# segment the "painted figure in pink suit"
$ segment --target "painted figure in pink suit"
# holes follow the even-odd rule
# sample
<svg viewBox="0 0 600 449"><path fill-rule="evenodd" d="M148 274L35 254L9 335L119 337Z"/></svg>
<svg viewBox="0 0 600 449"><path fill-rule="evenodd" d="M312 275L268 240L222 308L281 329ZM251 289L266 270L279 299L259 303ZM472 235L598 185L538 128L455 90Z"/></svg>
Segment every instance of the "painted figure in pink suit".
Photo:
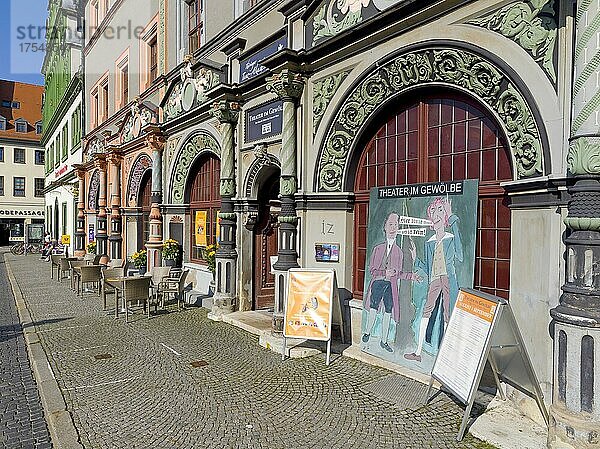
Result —
<svg viewBox="0 0 600 449"><path fill-rule="evenodd" d="M369 263L369 270L371 278L364 300L364 309L368 311L367 321L362 338L363 343L368 343L378 313L383 310L380 347L389 352L394 352L387 342L392 316L396 324L399 319L398 280L418 281L419 277L415 273L403 271L403 252L396 242L396 238L399 228L399 215L393 211L387 216L384 226L386 241L375 246L372 251Z"/></svg>

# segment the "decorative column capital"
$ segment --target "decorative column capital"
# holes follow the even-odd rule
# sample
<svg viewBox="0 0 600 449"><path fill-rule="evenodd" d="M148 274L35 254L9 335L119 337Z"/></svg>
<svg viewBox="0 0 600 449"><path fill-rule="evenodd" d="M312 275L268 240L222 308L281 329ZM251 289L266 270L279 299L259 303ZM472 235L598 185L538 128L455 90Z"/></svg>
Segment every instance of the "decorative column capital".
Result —
<svg viewBox="0 0 600 449"><path fill-rule="evenodd" d="M123 158L122 154L115 152L111 152L107 157L108 162L109 162L114 166L119 166L122 162Z"/></svg>
<svg viewBox="0 0 600 449"><path fill-rule="evenodd" d="M162 134L156 133L149 133L145 138L145 144L153 151L157 151L162 152L164 148L166 140Z"/></svg>
<svg viewBox="0 0 600 449"><path fill-rule="evenodd" d="M600 136L582 136L571 141L567 161L569 174L573 176L600 176Z"/></svg>
<svg viewBox="0 0 600 449"><path fill-rule="evenodd" d="M213 102L211 110L211 115L217 119L221 124L225 123L236 124L239 118L239 114L241 109L240 103L236 101L231 101L224 99Z"/></svg>
<svg viewBox="0 0 600 449"><path fill-rule="evenodd" d="M268 91L272 92L278 95L279 98L285 101L294 101L301 97L305 84L305 78L299 73L286 69L284 69L279 72L274 74L270 77L266 77L267 84L266 86Z"/></svg>
<svg viewBox="0 0 600 449"><path fill-rule="evenodd" d="M105 154L96 154L94 160L94 166L100 170L102 172L106 172L107 170L107 158Z"/></svg>

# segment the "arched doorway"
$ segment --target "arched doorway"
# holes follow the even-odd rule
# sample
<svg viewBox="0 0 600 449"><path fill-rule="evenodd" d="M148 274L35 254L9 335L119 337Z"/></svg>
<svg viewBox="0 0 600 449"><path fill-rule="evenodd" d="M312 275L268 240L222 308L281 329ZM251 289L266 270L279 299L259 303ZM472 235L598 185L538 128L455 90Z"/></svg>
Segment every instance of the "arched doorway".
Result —
<svg viewBox="0 0 600 449"><path fill-rule="evenodd" d="M140 189L139 191L137 205L140 209L141 219L138 223L138 242L140 242L138 246L141 248L148 242L150 233L150 223L151 201L152 181L151 170L146 170L140 183Z"/></svg>
<svg viewBox="0 0 600 449"><path fill-rule="evenodd" d="M279 207L280 169L274 166L269 166L272 171L259 187L257 196L258 204L258 214L257 221L253 229L253 240L254 244L253 257L253 295L253 309L270 309L274 308L275 286L275 278L271 271L271 258L277 255L278 250L277 227Z"/></svg>
<svg viewBox="0 0 600 449"><path fill-rule="evenodd" d="M202 264L206 264L206 254L205 249L207 245L218 243L218 219L217 215L221 207L220 186L220 159L211 152L206 152L196 160L189 173L187 195L187 199L190 205L189 219L191 224L190 247L190 260ZM203 217L204 228L200 234L196 225L198 216Z"/></svg>
<svg viewBox="0 0 600 449"><path fill-rule="evenodd" d="M446 91L399 104L385 112L385 122L372 129L372 137L365 146L358 163L354 188L356 199L354 210L355 216L353 274L353 289L355 297L362 297L363 291L369 199L369 189L377 187L426 182L479 179L479 196L474 287L483 291L507 298L509 290L510 264L510 233L511 219L506 193L499 183L513 179L510 157L505 140L497 126L480 105L463 95Z"/></svg>

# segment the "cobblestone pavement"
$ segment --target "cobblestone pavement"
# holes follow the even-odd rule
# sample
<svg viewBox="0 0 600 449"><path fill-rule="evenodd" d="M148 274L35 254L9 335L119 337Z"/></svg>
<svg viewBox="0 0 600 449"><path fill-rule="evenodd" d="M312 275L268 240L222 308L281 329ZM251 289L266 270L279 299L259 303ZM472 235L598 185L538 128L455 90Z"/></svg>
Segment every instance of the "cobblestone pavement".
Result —
<svg viewBox="0 0 600 449"><path fill-rule="evenodd" d="M259 347L256 337L229 325L208 320L205 309L195 308L158 315L149 320L138 311L129 324L102 310L101 301L93 293L80 300L69 290L67 279L60 283L49 279L49 266L32 258L7 256L28 304L40 338L85 448L247 448L251 449L366 448L492 448L469 435L460 443L454 441L463 409L443 395L427 408L414 403L407 410L382 399L364 386L398 375L351 359L340 356L327 368L323 356L281 361L279 355Z"/></svg>
<svg viewBox="0 0 600 449"><path fill-rule="evenodd" d="M46 424L40 399L29 361L23 334L13 295L8 282L3 256L0 253L0 448L51 448L50 438Z"/></svg>

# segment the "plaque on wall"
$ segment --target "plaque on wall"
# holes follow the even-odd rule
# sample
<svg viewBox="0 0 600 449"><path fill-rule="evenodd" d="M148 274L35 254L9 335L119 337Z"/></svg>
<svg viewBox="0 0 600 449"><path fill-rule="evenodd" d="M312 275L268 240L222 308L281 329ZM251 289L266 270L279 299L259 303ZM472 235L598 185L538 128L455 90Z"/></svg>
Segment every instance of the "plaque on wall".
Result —
<svg viewBox="0 0 600 449"><path fill-rule="evenodd" d="M339 262L340 243L315 243L315 258L317 262Z"/></svg>
<svg viewBox="0 0 600 449"><path fill-rule="evenodd" d="M248 143L263 140L281 134L282 130L283 112L283 103L280 99L269 103L258 106L247 111L245 119L245 141Z"/></svg>
<svg viewBox="0 0 600 449"><path fill-rule="evenodd" d="M267 71L266 67L260 64L261 61L273 55L279 51L287 47L287 36L283 36L250 56L240 61L240 83L243 83L262 74Z"/></svg>

